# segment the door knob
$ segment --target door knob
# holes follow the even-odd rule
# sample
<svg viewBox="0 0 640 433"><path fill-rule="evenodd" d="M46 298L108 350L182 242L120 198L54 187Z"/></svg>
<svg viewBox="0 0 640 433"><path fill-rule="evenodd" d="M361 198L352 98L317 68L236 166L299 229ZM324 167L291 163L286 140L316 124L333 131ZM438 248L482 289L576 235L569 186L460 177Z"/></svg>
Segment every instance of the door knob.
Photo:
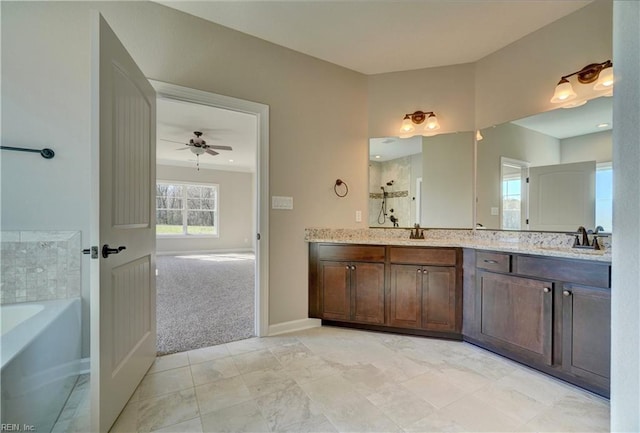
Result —
<svg viewBox="0 0 640 433"><path fill-rule="evenodd" d="M120 246L116 248L109 248L109 244L104 244L102 248L102 256L103 258L107 258L110 254L117 254L121 251L126 249L126 246Z"/></svg>

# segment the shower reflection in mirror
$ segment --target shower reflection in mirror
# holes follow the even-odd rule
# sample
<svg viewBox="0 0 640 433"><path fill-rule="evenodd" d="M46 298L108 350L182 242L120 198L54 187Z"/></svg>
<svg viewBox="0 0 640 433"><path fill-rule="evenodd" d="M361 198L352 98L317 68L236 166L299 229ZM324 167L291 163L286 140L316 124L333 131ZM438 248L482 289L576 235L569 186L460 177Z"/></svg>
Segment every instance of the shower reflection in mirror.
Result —
<svg viewBox="0 0 640 433"><path fill-rule="evenodd" d="M378 138L370 140L369 181L369 227L407 227L413 225L419 217L418 210L416 206L416 179L421 176L422 142L421 137L410 138L401 140L395 137Z"/></svg>

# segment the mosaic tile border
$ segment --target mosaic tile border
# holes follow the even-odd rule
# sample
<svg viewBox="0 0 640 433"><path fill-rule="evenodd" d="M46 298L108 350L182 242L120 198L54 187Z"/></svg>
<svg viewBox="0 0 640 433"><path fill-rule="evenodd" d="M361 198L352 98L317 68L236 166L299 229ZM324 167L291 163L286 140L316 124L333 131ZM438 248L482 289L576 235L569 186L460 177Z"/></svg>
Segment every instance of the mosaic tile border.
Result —
<svg viewBox="0 0 640 433"><path fill-rule="evenodd" d="M0 234L0 304L7 304L77 297L81 296L81 231L3 231Z"/></svg>

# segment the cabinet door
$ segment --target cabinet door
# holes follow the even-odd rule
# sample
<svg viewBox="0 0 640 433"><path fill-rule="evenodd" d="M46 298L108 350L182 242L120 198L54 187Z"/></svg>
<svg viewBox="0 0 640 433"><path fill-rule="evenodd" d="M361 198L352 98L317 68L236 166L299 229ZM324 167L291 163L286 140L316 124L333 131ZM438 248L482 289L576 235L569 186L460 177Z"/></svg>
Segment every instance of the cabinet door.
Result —
<svg viewBox="0 0 640 433"><path fill-rule="evenodd" d="M553 284L549 282L485 272L478 273L479 285L480 330L482 339L500 348L519 355L529 361L544 363L548 365L552 365L552 320Z"/></svg>
<svg viewBox="0 0 640 433"><path fill-rule="evenodd" d="M445 267L424 266L422 272L422 327L429 330L438 331L456 331L456 301L455 297L456 293L456 273L455 268Z"/></svg>
<svg viewBox="0 0 640 433"><path fill-rule="evenodd" d="M422 285L422 267L414 265L390 265L390 287L388 325L393 326L417 328L421 326L421 307Z"/></svg>
<svg viewBox="0 0 640 433"><path fill-rule="evenodd" d="M320 261L318 271L321 296L321 304L322 308L321 315L323 319L338 320L350 320L350 281L351 267L348 262Z"/></svg>
<svg viewBox="0 0 640 433"><path fill-rule="evenodd" d="M585 379L608 390L610 374L611 312L610 290L593 288L571 284L566 284L563 291L562 304L563 318L562 331L562 360L563 368L569 372Z"/></svg>
<svg viewBox="0 0 640 433"><path fill-rule="evenodd" d="M385 267L383 263L375 263L353 262L351 268L351 283L353 314L353 320L360 322L364 322L378 324L384 324L384 271Z"/></svg>

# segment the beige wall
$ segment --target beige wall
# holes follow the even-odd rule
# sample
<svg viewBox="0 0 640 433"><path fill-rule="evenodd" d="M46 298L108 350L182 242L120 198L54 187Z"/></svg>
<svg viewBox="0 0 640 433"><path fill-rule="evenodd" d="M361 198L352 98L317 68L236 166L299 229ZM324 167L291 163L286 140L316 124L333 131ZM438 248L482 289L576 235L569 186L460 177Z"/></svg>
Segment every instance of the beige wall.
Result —
<svg viewBox="0 0 640 433"><path fill-rule="evenodd" d="M609 130L560 140L560 163L569 163L595 160L599 163L612 161L612 132Z"/></svg>
<svg viewBox="0 0 640 433"><path fill-rule="evenodd" d="M162 165L158 165L156 178L160 181L177 181L216 184L219 186L218 199L218 211L219 237L205 237L201 238L164 236L157 238L156 249L158 253L176 252L254 250L255 227L254 185L255 179L253 173L239 172L234 172L202 168L198 171L193 168Z"/></svg>
<svg viewBox="0 0 640 433"><path fill-rule="evenodd" d="M2 153L2 229L80 229L87 240L89 227L90 121L91 9L100 10L146 75L152 79L267 104L270 108L270 194L294 197L295 210L270 212L270 323L274 324L307 317L307 245L304 241L304 228L309 226L364 227L366 223L355 223L355 210L367 211L367 85L365 76L150 2L2 2L2 144L34 147L49 146L58 153L52 162L31 155ZM349 184L350 194L342 199L335 196L332 186L338 177ZM84 261L84 287L88 288L88 261Z"/></svg>
<svg viewBox="0 0 640 433"><path fill-rule="evenodd" d="M482 129L483 140L477 143L477 178L476 182L477 204L477 222L490 229L500 229L500 216L491 215L491 207L500 207L500 186L501 182L500 178L501 156L522 161L529 162L531 166L538 166L556 164L560 163L560 143L558 139L511 123L506 123L493 128Z"/></svg>
<svg viewBox="0 0 640 433"><path fill-rule="evenodd" d="M367 211L367 137L396 135L403 114L420 109L437 112L443 133L468 130L521 117L549 108L548 100L558 77L587 63L611 58L611 2L599 1L475 63L379 75L368 77L153 3L145 2L2 2L2 138L5 145L54 148L58 155L51 162L30 155L2 153L2 229L81 229L86 240L89 226L90 124L91 54L90 9L101 11L148 78L270 105L270 194L293 196L295 208L291 211L270 211L270 324L305 318L307 314L307 246L302 238L305 226L345 227L365 227L367 222L355 223L355 210ZM337 198L332 187L338 177L348 182L350 193L346 198ZM466 166L473 153L471 148L460 163ZM83 267L84 287L88 287L87 272Z"/></svg>
<svg viewBox="0 0 640 433"><path fill-rule="evenodd" d="M588 64L612 59L612 2L608 0L595 0L593 3L524 37L502 49L476 62L475 91L475 118L477 127L482 128L529 116L554 108L550 101L555 85L562 76L577 70ZM576 86L576 92L585 92L590 86Z"/></svg>
<svg viewBox="0 0 640 433"><path fill-rule="evenodd" d="M368 89L369 137L374 138L379 137L398 136L404 115L418 110L435 112L441 126L441 133L474 130L474 64L463 64L443 67L391 73L368 76ZM416 125L416 131L425 125Z"/></svg>

